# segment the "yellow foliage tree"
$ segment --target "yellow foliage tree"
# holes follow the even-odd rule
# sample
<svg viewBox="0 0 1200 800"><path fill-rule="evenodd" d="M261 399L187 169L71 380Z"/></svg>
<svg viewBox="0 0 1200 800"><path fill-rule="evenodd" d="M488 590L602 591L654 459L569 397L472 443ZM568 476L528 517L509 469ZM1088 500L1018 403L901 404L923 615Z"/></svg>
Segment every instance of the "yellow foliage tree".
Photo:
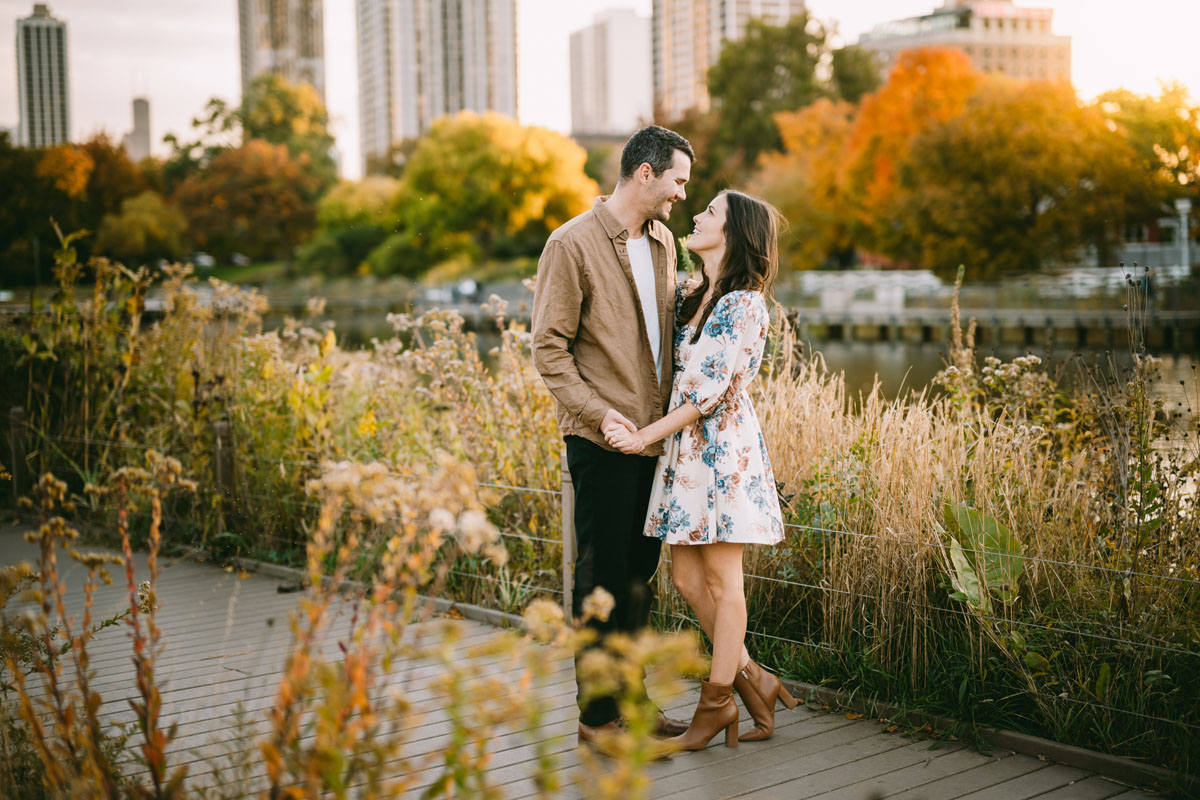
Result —
<svg viewBox="0 0 1200 800"><path fill-rule="evenodd" d="M434 259L467 249L482 258L522 253L538 249L552 230L587 209L599 191L596 183L585 174L586 151L567 137L544 128L523 125L501 114L465 112L438 120L421 140L406 167L396 209L400 224L411 236L421 234Z"/></svg>
<svg viewBox="0 0 1200 800"><path fill-rule="evenodd" d="M816 268L830 261L845 267L852 259L852 213L844 199L846 175L845 153L853 131L855 106L847 102L822 99L798 111L778 113L774 118L783 143L783 153L765 153L750 184L751 190L772 202L789 222L789 229L780 240L781 253L789 267L796 269Z"/></svg>
<svg viewBox="0 0 1200 800"><path fill-rule="evenodd" d="M73 145L58 145L47 150L38 163L36 173L39 178L49 181L69 198L74 199L82 197L87 188L89 179L95 166L93 159L87 152Z"/></svg>

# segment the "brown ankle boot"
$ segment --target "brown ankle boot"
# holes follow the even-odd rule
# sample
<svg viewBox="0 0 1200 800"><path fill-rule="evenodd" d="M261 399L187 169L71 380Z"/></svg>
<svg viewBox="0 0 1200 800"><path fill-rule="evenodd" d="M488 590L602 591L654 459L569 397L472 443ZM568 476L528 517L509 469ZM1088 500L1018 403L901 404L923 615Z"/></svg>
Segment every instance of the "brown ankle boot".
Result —
<svg viewBox="0 0 1200 800"><path fill-rule="evenodd" d="M738 710L732 696L732 684L715 684L702 679L700 701L687 731L681 735L663 742L676 750L699 750L705 748L713 737L721 730L725 729L725 742L727 747L737 747Z"/></svg>
<svg viewBox="0 0 1200 800"><path fill-rule="evenodd" d="M739 741L756 741L766 739L773 735L775 725L774 711L777 700L782 700L787 708L792 710L796 705L796 701L785 688L777 676L769 672L750 660L744 668L737 673L733 684L755 724L754 728L744 733L739 737Z"/></svg>

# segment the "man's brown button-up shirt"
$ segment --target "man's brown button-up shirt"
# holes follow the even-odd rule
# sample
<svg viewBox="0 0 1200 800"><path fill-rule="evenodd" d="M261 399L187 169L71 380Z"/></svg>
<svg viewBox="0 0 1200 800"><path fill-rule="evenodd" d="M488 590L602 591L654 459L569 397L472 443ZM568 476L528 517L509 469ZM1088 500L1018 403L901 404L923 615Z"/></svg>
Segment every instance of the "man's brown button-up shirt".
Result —
<svg viewBox="0 0 1200 800"><path fill-rule="evenodd" d="M676 248L667 226L655 220L647 223L646 234L650 236L661 343L661 383L658 378L626 243L629 233L605 206L606 198L599 198L591 210L565 223L551 235L539 260L532 316L532 348L534 363L558 404L558 422L563 435L577 435L610 449L599 428L609 408L617 410L641 428L663 416L672 386ZM644 450L644 455L660 455L663 447L661 441Z"/></svg>

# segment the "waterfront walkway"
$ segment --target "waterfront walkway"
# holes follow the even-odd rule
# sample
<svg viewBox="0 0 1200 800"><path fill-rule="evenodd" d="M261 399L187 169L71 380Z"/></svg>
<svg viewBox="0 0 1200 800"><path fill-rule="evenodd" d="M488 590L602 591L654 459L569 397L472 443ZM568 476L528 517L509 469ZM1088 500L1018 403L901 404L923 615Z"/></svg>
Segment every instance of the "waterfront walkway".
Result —
<svg viewBox="0 0 1200 800"><path fill-rule="evenodd" d="M777 733L771 740L728 749L719 735L706 751L681 755L650 767L652 798L751 798L857 800L871 798L1003 800L1141 800L1154 796L1087 771L1005 751L982 754L960 743L909 738L901 729L890 732L880 723L802 706L791 712L779 710ZM214 756L227 752L243 732L235 716L239 704L251 729L270 712L291 638L289 613L297 607L300 594L278 591L288 581L257 574L236 573L211 565L165 559L159 585L159 621L166 643L157 667L163 702L162 723L179 725L170 764L188 763L190 780L213 780ZM551 679L537 688L551 709L535 731L507 732L492 741L489 775L507 799L534 795L535 741L549 741L562 771L563 797L580 797L578 760L575 749L576 716L572 660L556 654ZM131 722L128 700L136 695L130 646L124 625L99 632L89 650L106 721ZM428 664L398 663L387 674L385 684L403 687L415 704L405 754L434 753L451 733L430 683L434 676ZM25 527L0 526L0 565L35 559L36 550L20 536ZM96 591L97 619L122 611L128 603L122 579L114 573L114 583ZM68 592L68 613L77 613L82 603L83 568L63 555L59 559ZM495 635L496 629L480 622L461 620L464 647ZM675 717L689 717L698 695L690 692L675 698L657 698ZM330 657L336 652L344 622L328 626L321 646ZM419 776L426 786L438 773L432 768Z"/></svg>

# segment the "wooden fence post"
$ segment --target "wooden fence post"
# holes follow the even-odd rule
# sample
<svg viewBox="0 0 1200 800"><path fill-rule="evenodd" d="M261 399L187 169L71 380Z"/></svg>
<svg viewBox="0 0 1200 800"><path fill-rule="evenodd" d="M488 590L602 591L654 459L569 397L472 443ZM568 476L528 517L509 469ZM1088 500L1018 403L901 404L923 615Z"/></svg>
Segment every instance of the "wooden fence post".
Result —
<svg viewBox="0 0 1200 800"><path fill-rule="evenodd" d="M570 622L573 612L573 580L576 555L576 542L574 522L574 497L573 484L568 466L565 448L561 455L561 497L562 517L561 521L563 606L566 619Z"/></svg>
<svg viewBox="0 0 1200 800"><path fill-rule="evenodd" d="M234 452L231 423L226 419L220 419L213 424L214 452L214 480L216 487L222 498L222 525L227 526L226 514L230 511L235 497Z"/></svg>
<svg viewBox="0 0 1200 800"><path fill-rule="evenodd" d="M28 468L26 461L27 430L25 409L19 406L10 407L9 419L10 425L10 452L14 506L21 496L23 488L25 488Z"/></svg>

